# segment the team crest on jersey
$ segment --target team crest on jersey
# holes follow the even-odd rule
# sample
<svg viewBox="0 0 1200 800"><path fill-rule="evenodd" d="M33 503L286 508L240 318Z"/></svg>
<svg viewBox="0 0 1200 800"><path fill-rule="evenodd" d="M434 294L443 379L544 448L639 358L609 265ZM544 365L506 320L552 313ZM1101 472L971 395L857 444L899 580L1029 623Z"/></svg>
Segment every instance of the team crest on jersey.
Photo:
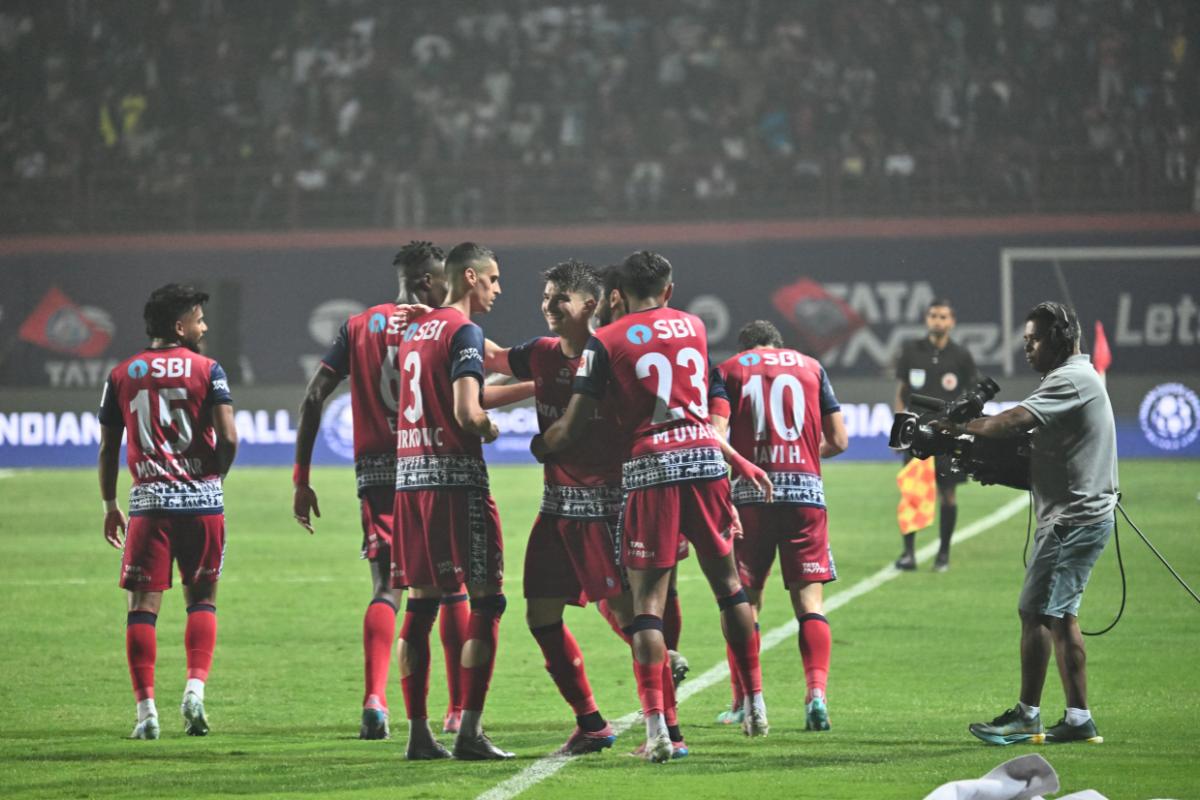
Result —
<svg viewBox="0 0 1200 800"><path fill-rule="evenodd" d="M924 387L926 379L926 371L923 369L914 368L909 370L909 383L912 389L920 389Z"/></svg>
<svg viewBox="0 0 1200 800"><path fill-rule="evenodd" d="M370 318L368 324L369 331L373 333L381 333L385 330L387 323L387 319L382 313L376 312Z"/></svg>
<svg viewBox="0 0 1200 800"><path fill-rule="evenodd" d="M738 361L742 366L751 367L756 365L761 362L761 358L758 354L752 353L746 353L739 357Z"/></svg>
<svg viewBox="0 0 1200 800"><path fill-rule="evenodd" d="M958 385L958 378L956 374L949 371L942 376L941 383L943 390L950 392L954 391Z"/></svg>
<svg viewBox="0 0 1200 800"><path fill-rule="evenodd" d="M149 369L147 362L141 359L137 359L129 364L127 370L129 377L136 379L140 379L148 373Z"/></svg>
<svg viewBox="0 0 1200 800"><path fill-rule="evenodd" d="M643 345L650 341L653 335L651 329L645 325L638 324L629 328L626 335L628 340L632 343L638 345Z"/></svg>

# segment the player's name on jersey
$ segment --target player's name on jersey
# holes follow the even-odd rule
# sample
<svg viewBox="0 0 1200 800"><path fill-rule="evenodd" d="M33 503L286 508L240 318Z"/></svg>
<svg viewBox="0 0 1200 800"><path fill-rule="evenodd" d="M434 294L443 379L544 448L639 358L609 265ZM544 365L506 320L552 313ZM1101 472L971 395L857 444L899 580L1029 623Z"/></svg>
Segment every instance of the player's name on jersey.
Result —
<svg viewBox="0 0 1200 800"><path fill-rule="evenodd" d="M398 448L405 448L425 446L442 446L444 442L444 428L440 427L433 428L422 428L400 429L397 434Z"/></svg>
<svg viewBox="0 0 1200 800"><path fill-rule="evenodd" d="M191 477L207 475L200 458L178 458L170 456L151 456L138 461L134 465L134 469L139 480L155 477L169 476L177 476Z"/></svg>
<svg viewBox="0 0 1200 800"><path fill-rule="evenodd" d="M778 464L801 465L806 463L799 445L755 445L754 452L754 462L760 465Z"/></svg>
<svg viewBox="0 0 1200 800"><path fill-rule="evenodd" d="M718 432L709 424L692 424L675 427L652 433L652 444L665 444L673 442L707 441L718 437Z"/></svg>

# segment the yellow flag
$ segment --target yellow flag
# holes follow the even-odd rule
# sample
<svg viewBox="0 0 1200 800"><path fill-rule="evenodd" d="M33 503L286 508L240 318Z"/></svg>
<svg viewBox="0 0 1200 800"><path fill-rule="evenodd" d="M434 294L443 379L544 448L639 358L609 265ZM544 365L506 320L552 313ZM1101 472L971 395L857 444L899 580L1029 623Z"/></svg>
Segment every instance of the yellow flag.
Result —
<svg viewBox="0 0 1200 800"><path fill-rule="evenodd" d="M897 508L897 520L901 535L917 531L931 524L933 520L936 503L936 484L933 458L920 459L912 458L900 471L897 476L897 483L900 490L900 501Z"/></svg>

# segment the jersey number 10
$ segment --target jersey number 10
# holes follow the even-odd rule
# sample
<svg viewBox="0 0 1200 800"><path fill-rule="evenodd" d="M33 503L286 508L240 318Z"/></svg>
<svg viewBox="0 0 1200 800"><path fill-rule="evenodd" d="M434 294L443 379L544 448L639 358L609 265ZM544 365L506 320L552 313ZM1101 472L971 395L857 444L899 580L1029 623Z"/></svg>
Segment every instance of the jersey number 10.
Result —
<svg viewBox="0 0 1200 800"><path fill-rule="evenodd" d="M771 425L776 435L784 441L792 442L800 439L805 413L805 396L800 380L793 375L784 373L769 380L769 387L764 392L764 377L760 374L753 375L744 384L744 392L749 401L755 427L755 439L762 442L768 438L767 423L767 406L769 402L769 414ZM791 393L790 411L792 424L788 424L785 392Z"/></svg>

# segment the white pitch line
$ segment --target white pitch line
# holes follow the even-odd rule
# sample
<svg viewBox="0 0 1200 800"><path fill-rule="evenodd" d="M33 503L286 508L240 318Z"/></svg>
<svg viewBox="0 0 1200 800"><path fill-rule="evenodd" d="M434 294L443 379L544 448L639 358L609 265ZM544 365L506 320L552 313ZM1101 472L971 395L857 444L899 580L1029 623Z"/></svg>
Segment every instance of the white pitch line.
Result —
<svg viewBox="0 0 1200 800"><path fill-rule="evenodd" d="M530 788L552 776L572 761L576 757L548 756L538 760L514 776L500 783L478 796L477 800L510 800ZM824 600L824 610L826 615L903 574L890 564L845 590ZM968 540L1007 520L1028 505L1028 499L1023 496L1014 499L956 533L954 539L957 544ZM685 687L677 692L677 704L681 704L693 696L728 678L729 671L727 662L722 661L695 678L689 678ZM762 635L760 652L764 652L795 635L798 629L798 622L794 618ZM638 718L636 710L611 723L615 734L619 734L628 729ZM940 545L934 541L916 551L916 561L921 564L934 556Z"/></svg>

